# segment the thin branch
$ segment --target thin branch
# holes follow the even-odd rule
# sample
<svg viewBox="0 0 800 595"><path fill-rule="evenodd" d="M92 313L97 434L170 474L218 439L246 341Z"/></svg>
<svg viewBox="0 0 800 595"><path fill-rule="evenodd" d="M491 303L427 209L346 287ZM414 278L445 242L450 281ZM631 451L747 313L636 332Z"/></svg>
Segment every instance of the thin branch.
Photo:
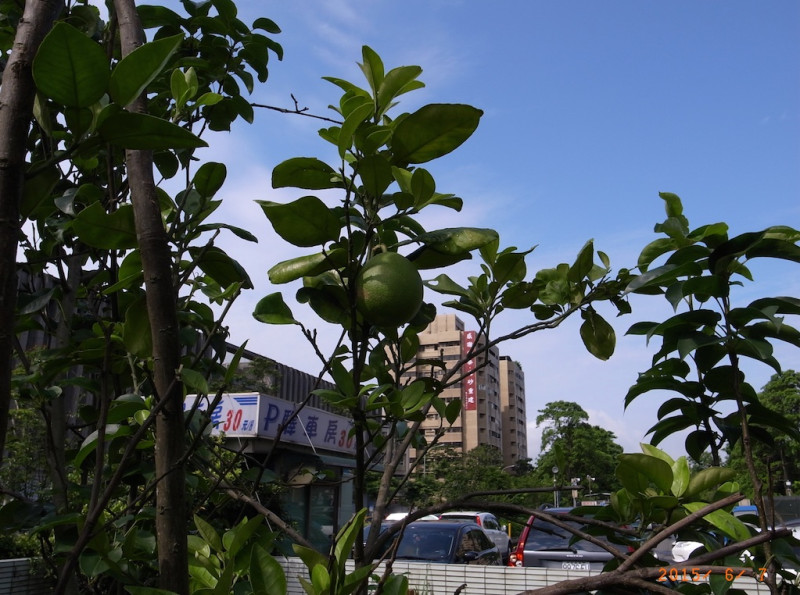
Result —
<svg viewBox="0 0 800 595"><path fill-rule="evenodd" d="M328 122L339 125L343 123L341 121L330 118L313 114L308 112L308 107L300 108L297 100L292 93L291 97L296 107L292 108L285 108L263 104L255 103L251 103L251 106L259 108L271 110L286 114L290 114L303 116Z"/></svg>

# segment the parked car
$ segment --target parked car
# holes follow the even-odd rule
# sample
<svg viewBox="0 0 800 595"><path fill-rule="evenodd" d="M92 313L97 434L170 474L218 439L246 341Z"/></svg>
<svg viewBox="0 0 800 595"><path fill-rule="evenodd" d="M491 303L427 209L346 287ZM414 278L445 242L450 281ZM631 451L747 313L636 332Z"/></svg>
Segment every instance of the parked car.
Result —
<svg viewBox="0 0 800 595"><path fill-rule="evenodd" d="M395 556L397 560L411 560L440 563L486 565L501 565L501 556L499 551L480 526L473 522L453 520L412 522L406 526L398 543Z"/></svg>
<svg viewBox="0 0 800 595"><path fill-rule="evenodd" d="M523 529L516 549L511 552L508 566L554 568L570 570L602 570L606 563L613 559L614 555L600 546L585 540L580 540L573 542L574 534L536 515L532 515ZM552 516L571 512L571 508L549 508L546 512ZM624 545L608 544L622 551L626 550ZM568 524L578 529L582 526L578 523L569 522Z"/></svg>
<svg viewBox="0 0 800 595"><path fill-rule="evenodd" d="M684 562L692 557L706 552L706 547L702 542L691 540L676 540L673 545L671 552L672 556L674 562ZM735 506L732 510L732 514L739 518L755 532L761 531L757 525L757 508L752 505ZM728 540L723 539L723 544Z"/></svg>
<svg viewBox="0 0 800 595"><path fill-rule="evenodd" d="M479 525L498 548L505 564L507 562L513 546L511 539L508 534L506 526L500 524L497 518L492 514L487 512L465 511L453 511L444 513L439 517L443 520L454 519L472 521Z"/></svg>

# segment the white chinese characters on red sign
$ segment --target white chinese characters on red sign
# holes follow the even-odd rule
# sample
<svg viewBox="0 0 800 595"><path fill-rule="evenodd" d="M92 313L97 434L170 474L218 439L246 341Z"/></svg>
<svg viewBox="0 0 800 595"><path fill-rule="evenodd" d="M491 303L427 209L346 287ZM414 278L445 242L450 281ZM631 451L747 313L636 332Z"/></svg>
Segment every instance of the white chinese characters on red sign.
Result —
<svg viewBox="0 0 800 595"><path fill-rule="evenodd" d="M462 369L465 375L462 381L462 401L464 410L477 410L477 387L475 370L476 364L474 357L465 362ZM462 333L462 357L466 356L473 347L476 340L476 331L466 331Z"/></svg>

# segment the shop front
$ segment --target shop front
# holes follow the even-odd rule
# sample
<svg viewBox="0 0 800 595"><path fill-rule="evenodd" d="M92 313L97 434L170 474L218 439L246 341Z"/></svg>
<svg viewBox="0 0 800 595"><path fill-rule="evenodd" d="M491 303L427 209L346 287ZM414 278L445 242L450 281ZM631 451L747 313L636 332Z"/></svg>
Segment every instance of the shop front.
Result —
<svg viewBox="0 0 800 595"><path fill-rule="evenodd" d="M355 464L355 441L350 434L352 419L313 407L304 407L295 414L298 404L261 393L232 393L223 395L221 401L210 413L213 434L221 435L232 450L241 451L251 464L262 465L274 473L281 485L276 504L282 519L290 523L319 550L326 551L342 524L351 518L355 511L353 500L352 481ZM208 409L211 397L201 397L198 409L204 411ZM189 396L184 407L188 409L197 401L197 397Z"/></svg>

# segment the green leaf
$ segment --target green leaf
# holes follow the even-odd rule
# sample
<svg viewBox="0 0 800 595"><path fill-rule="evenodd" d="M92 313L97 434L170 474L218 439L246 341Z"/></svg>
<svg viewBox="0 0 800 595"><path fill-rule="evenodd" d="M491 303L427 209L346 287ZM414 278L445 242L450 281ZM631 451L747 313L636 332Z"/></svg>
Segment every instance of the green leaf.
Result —
<svg viewBox="0 0 800 595"><path fill-rule="evenodd" d="M376 97L377 101L379 115L383 115L392 104L396 97L407 92L424 87L425 84L415 79L422 73L422 68L418 66L402 66L393 69L388 72L379 86Z"/></svg>
<svg viewBox="0 0 800 595"><path fill-rule="evenodd" d="M360 125L371 116L374 110L374 105L371 100L365 98L354 94L349 101L356 106L348 105L343 111L346 115L345 120L341 127L337 141L340 158L344 158L347 151L352 145L355 134Z"/></svg>
<svg viewBox="0 0 800 595"><path fill-rule="evenodd" d="M26 315L36 313L47 307L56 291L56 286L50 288L37 291L32 294L22 295L18 295L17 306L17 311L18 315Z"/></svg>
<svg viewBox="0 0 800 595"><path fill-rule="evenodd" d="M689 467L687 458L684 456L680 456L675 462L672 467L673 473L673 482L671 490L671 493L677 497L682 497L688 488L691 478L690 468Z"/></svg>
<svg viewBox="0 0 800 595"><path fill-rule="evenodd" d="M126 394L114 399L111 404L107 420L110 423L119 423L124 421L133 416L138 411L144 410L146 406L144 399L141 395L131 394Z"/></svg>
<svg viewBox="0 0 800 595"><path fill-rule="evenodd" d="M121 105L126 106L136 99L145 89L162 71L183 40L183 33L160 39L142 45L126 56L117 64L111 75L109 89L110 94L113 100Z"/></svg>
<svg viewBox="0 0 800 595"><path fill-rule="evenodd" d="M311 582L316 592L321 594L328 593L331 587L331 578L330 574L325 566L320 564L318 564L311 568Z"/></svg>
<svg viewBox="0 0 800 595"><path fill-rule="evenodd" d="M449 228L421 234L414 239L420 242L424 245L407 256L419 269L439 268L469 258L469 253L497 240L499 236L495 230L479 228Z"/></svg>
<svg viewBox="0 0 800 595"><path fill-rule="evenodd" d="M377 154L365 157L358 162L358 172L366 192L373 197L380 197L386 190L393 180L392 169L387 159L382 155Z"/></svg>
<svg viewBox="0 0 800 595"><path fill-rule="evenodd" d="M233 558L239 553L248 541L254 534L263 522L265 517L258 515L249 519L245 518L237 525L223 535L223 544L229 556Z"/></svg>
<svg viewBox="0 0 800 595"><path fill-rule="evenodd" d="M137 247L137 240L133 208L130 204L121 205L115 212L107 213L101 203L97 202L90 205L80 212L73 222L73 230L81 241L91 247L106 250L118 250L131 249Z"/></svg>
<svg viewBox="0 0 800 595"><path fill-rule="evenodd" d="M454 399L447 403L445 410L445 418L451 426L458 418L461 412L461 404L462 404L460 399Z"/></svg>
<svg viewBox="0 0 800 595"><path fill-rule="evenodd" d="M614 329L608 322L593 309L586 309L582 314L584 321L580 328L580 334L585 346L590 353L599 359L604 361L610 358L614 354L616 339Z"/></svg>
<svg viewBox="0 0 800 595"><path fill-rule="evenodd" d="M305 196L287 204L282 204L269 201L258 201L277 234L286 241L296 246L307 247L321 245L338 239L341 226L339 219L320 199L314 196Z"/></svg>
<svg viewBox="0 0 800 595"><path fill-rule="evenodd" d="M127 149L156 151L168 149L187 149L204 147L208 144L188 130L171 122L150 115L121 111L107 117L98 128L98 133L105 142Z"/></svg>
<svg viewBox="0 0 800 595"><path fill-rule="evenodd" d="M126 348L130 353L142 358L147 358L152 356L152 339L150 323L145 297L142 295L130 304L125 312L125 319L123 329L123 342Z"/></svg>
<svg viewBox="0 0 800 595"><path fill-rule="evenodd" d="M202 199L210 198L221 188L226 178L227 172L226 166L222 163L212 162L207 162L200 166L192 180L195 189Z"/></svg>
<svg viewBox="0 0 800 595"><path fill-rule="evenodd" d="M696 263L692 262L688 262L682 265L666 265L658 267L634 278L625 289L625 293L629 293L670 284L676 280L679 276L693 276L701 274L701 267Z"/></svg>
<svg viewBox="0 0 800 595"><path fill-rule="evenodd" d="M209 390L208 384L205 377L202 373L196 371L189 368L183 367L180 371L181 379L188 390L188 391L200 394L208 394Z"/></svg>
<svg viewBox="0 0 800 595"><path fill-rule="evenodd" d="M290 309L285 303L281 294L277 292L269 295L263 298L258 302L254 311L253 315L258 321L269 324L295 324L296 322Z"/></svg>
<svg viewBox="0 0 800 595"><path fill-rule="evenodd" d="M222 541L219 535L212 525L197 515L193 516L195 525L200 535L207 544L216 552L222 552L223 548Z"/></svg>
<svg viewBox="0 0 800 595"><path fill-rule="evenodd" d="M240 283L244 288L249 289L253 288L252 281L238 260L232 258L219 248L212 246L208 247L190 247L189 252L195 260L198 267L222 287L226 288L236 283Z"/></svg>
<svg viewBox="0 0 800 595"><path fill-rule="evenodd" d="M584 246L579 253L574 264L570 268L568 276L568 280L574 283L576 283L584 279L591 271L594 265L594 248L593 241L589 241Z"/></svg>
<svg viewBox="0 0 800 595"><path fill-rule="evenodd" d="M69 107L89 107L99 101L105 93L108 86L109 76L109 62L101 45L95 42L75 28L63 22L57 22L43 40L33 61L32 72L38 90L57 103Z"/></svg>
<svg viewBox="0 0 800 595"><path fill-rule="evenodd" d="M741 541L751 537L750 533L745 524L731 513L721 509L717 509L703 516L703 518L726 535L736 541ZM687 510L692 513L696 512L708 505L704 502L690 502L683 505Z"/></svg>
<svg viewBox="0 0 800 595"><path fill-rule="evenodd" d="M368 46L364 45L362 51L363 62L358 65L364 74L374 94L377 95L377 92L384 80L384 66L382 61L378 54Z"/></svg>
<svg viewBox="0 0 800 595"><path fill-rule="evenodd" d="M251 554L250 567L250 578L251 584L255 593L266 593L273 592L281 594L287 592L287 580L283 569L279 562L266 550L257 543L253 547Z"/></svg>
<svg viewBox="0 0 800 595"><path fill-rule="evenodd" d="M704 492L713 489L726 482L734 479L735 473L732 469L726 468L712 467L700 471L693 476L684 494L684 498L694 498L698 497Z"/></svg>
<svg viewBox="0 0 800 595"><path fill-rule="evenodd" d="M339 531L334 542L334 556L343 577L345 568L345 563L353 549L356 538L361 539L363 535L364 520L366 515L367 510L363 508Z"/></svg>
<svg viewBox="0 0 800 595"><path fill-rule="evenodd" d="M141 258L141 254L139 250L133 250L127 254L122 262L119 266L117 273L118 282L110 286L102 292L107 295L123 289L128 289L141 286L143 279L143 270Z"/></svg>
<svg viewBox="0 0 800 595"><path fill-rule="evenodd" d="M444 274L440 274L434 279L425 283L426 286L441 294L456 295L462 297L467 297L470 295L470 291L455 282L448 276Z"/></svg>
<svg viewBox="0 0 800 595"><path fill-rule="evenodd" d="M279 34L281 31L280 27L272 20L264 17L261 17L256 19L253 23L252 28L255 29L261 29L269 33L275 34Z"/></svg>
<svg viewBox="0 0 800 595"><path fill-rule="evenodd" d="M338 175L332 168L325 163L315 158L296 157L282 162L273 169L272 178L272 184L273 188L293 187L312 190L339 188L343 187Z"/></svg>
<svg viewBox="0 0 800 595"><path fill-rule="evenodd" d="M61 181L61 174L57 167L46 167L34 177L25 180L22 199L20 206L20 215L24 218L36 218L38 213L42 213L42 218L49 216L53 209L52 198L51 194L57 183Z"/></svg>
<svg viewBox="0 0 800 595"><path fill-rule="evenodd" d="M317 566L326 566L328 562L328 558L315 550L295 544L292 545L293 549L297 556L300 557L303 562L309 570Z"/></svg>
<svg viewBox="0 0 800 595"><path fill-rule="evenodd" d="M654 484L662 494L669 494L673 481L673 474L670 465L662 459L645 454L633 453L624 453L619 456L618 475L622 481L623 476L630 478L633 473L637 473L649 483ZM623 481L624 486L634 493L641 491L641 483L638 479L633 485L634 489L628 487L628 482ZM620 476L620 469L625 472Z"/></svg>
<svg viewBox="0 0 800 595"><path fill-rule="evenodd" d="M477 127L483 111L468 105L456 104L430 104L407 116L398 123L391 140L393 163L400 165L424 163L450 153L470 137Z"/></svg>
<svg viewBox="0 0 800 595"><path fill-rule="evenodd" d="M94 431L86 437L82 443L77 455L73 458L73 463L76 467L80 467L87 456L91 454L96 450L99 437L98 431ZM125 437L132 434L131 426L115 424L107 424L105 428L104 441L107 444L116 438Z"/></svg>
<svg viewBox="0 0 800 595"><path fill-rule="evenodd" d="M344 266L347 256L345 251L341 249L336 249L327 254L319 253L295 258L280 262L269 269L268 274L270 281L274 284L281 284L290 282L306 276L315 276L332 269Z"/></svg>

